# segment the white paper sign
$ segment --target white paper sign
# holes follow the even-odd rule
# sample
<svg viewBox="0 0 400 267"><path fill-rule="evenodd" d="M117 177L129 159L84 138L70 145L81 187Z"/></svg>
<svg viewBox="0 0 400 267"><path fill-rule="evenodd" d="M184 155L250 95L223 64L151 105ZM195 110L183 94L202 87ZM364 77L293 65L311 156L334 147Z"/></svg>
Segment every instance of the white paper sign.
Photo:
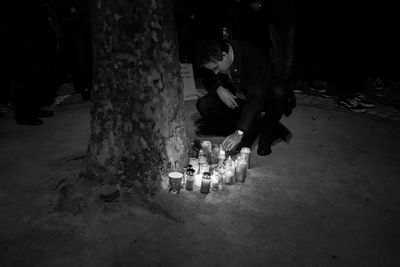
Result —
<svg viewBox="0 0 400 267"><path fill-rule="evenodd" d="M184 100L190 100L197 99L198 97L195 85L193 69L192 64L188 63L181 63L181 77L183 82L184 90Z"/></svg>

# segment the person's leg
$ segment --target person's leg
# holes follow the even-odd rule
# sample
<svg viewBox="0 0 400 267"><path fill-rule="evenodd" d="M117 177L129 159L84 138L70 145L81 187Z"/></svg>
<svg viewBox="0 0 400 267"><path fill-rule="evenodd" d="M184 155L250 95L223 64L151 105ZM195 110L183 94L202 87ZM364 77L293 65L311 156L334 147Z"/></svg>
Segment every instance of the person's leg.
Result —
<svg viewBox="0 0 400 267"><path fill-rule="evenodd" d="M90 57L91 51L90 41L87 40L90 34L90 32L84 30L79 27L73 27L68 30L68 46L71 59L70 58L71 66L71 71L75 92L81 93L82 97L86 100L90 99L91 83L91 66L90 62L91 56Z"/></svg>
<svg viewBox="0 0 400 267"><path fill-rule="evenodd" d="M196 105L197 109L201 116L200 126L199 127L200 133L204 134L217 135L228 135L232 133L236 128L236 123L241 111L242 105L241 101L238 101L239 107L232 109L228 108L219 98L217 95L208 94L198 99Z"/></svg>
<svg viewBox="0 0 400 267"><path fill-rule="evenodd" d="M32 86L37 95L37 99L39 107L46 107L50 106L54 103L56 91L58 89L56 80L55 73L52 68L52 66L50 66L43 70L36 72L35 76L32 82Z"/></svg>
<svg viewBox="0 0 400 267"><path fill-rule="evenodd" d="M249 129L245 132L242 140L236 149L238 152L243 147L247 147L251 148L253 144L261 130L263 125L263 119L264 118L260 117L254 122L253 122Z"/></svg>
<svg viewBox="0 0 400 267"><path fill-rule="evenodd" d="M308 89L308 84L310 72L310 63L313 52L310 48L310 44L313 43L312 40L313 37L308 23L306 23L303 18L296 27L294 54L293 67L293 82L294 80L293 91L296 93L301 93Z"/></svg>
<svg viewBox="0 0 400 267"><path fill-rule="evenodd" d="M14 88L13 103L15 110L15 118L17 124L28 125L40 125L44 122L36 116L36 112L39 107L36 100L36 95L32 92L33 88L32 89L32 84L27 81L20 78L14 79Z"/></svg>
<svg viewBox="0 0 400 267"><path fill-rule="evenodd" d="M293 71L294 53L294 45L295 31L296 27L294 23L286 25L285 24L284 31L285 36L284 49L284 61L283 78L286 80L291 80L292 78Z"/></svg>
<svg viewBox="0 0 400 267"><path fill-rule="evenodd" d="M280 25L274 24L270 24L269 30L270 28L271 50L271 62L273 67L274 75L283 79L287 81L292 78L293 65L294 57L294 47L295 27L295 23L290 24Z"/></svg>
<svg viewBox="0 0 400 267"><path fill-rule="evenodd" d="M338 83L338 104L343 107L353 112L361 113L366 111L366 107L373 107L372 103L363 98L357 99L355 98L356 92L362 88L363 84L363 74L361 61L362 59L361 54L362 40L361 42L362 32L363 14L359 12L358 6L350 5L348 10L346 8L341 27L342 38L339 40L340 46L340 51L342 54L342 62L345 62L339 67L340 78ZM362 101L365 106L361 105L359 101Z"/></svg>
<svg viewBox="0 0 400 267"><path fill-rule="evenodd" d="M281 26L280 26L276 24L270 24L269 27L269 31L271 42L271 62L273 70L274 75L282 78L283 76L284 64L284 56L283 52L284 46L284 40Z"/></svg>
<svg viewBox="0 0 400 267"><path fill-rule="evenodd" d="M289 132L286 127L281 124L280 121L282 115L286 113L289 115L288 108L292 108L289 102L291 98L291 94L290 89L287 85L280 83L278 84L272 85L269 91L268 97L266 105L266 113L261 131L259 137L259 141L258 154L263 155L267 155L271 153L271 145L276 139L281 138L285 141Z"/></svg>

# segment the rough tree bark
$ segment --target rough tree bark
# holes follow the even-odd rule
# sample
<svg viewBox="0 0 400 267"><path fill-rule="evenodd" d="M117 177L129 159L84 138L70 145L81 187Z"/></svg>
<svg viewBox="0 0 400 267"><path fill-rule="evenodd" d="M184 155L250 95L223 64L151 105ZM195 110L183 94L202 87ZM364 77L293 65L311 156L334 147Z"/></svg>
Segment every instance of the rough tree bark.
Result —
<svg viewBox="0 0 400 267"><path fill-rule="evenodd" d="M131 187L142 193L152 193L167 185L167 172L180 169L187 156L187 140L183 114L183 93L178 55L177 41L172 0L93 0L92 5L92 22L94 57L94 74L93 103L91 111L91 135L87 155L88 166L83 175L101 184L119 184L123 187Z"/></svg>

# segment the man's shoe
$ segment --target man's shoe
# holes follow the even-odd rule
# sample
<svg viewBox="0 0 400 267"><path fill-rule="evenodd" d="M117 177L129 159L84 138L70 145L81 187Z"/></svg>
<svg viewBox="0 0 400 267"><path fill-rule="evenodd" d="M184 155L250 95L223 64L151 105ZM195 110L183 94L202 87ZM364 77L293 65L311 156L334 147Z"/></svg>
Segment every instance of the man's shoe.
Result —
<svg viewBox="0 0 400 267"><path fill-rule="evenodd" d="M291 132L289 131L285 134L283 134L279 136L285 143L289 144L289 143L293 136Z"/></svg>
<svg viewBox="0 0 400 267"><path fill-rule="evenodd" d="M39 109L35 111L34 114L35 117L43 118L50 117L54 116L54 112L52 111L45 110L41 109Z"/></svg>
<svg viewBox="0 0 400 267"><path fill-rule="evenodd" d="M257 150L257 154L261 156L266 156L272 153L271 147L272 146L268 145L262 143L259 143L258 146Z"/></svg>
<svg viewBox="0 0 400 267"><path fill-rule="evenodd" d="M321 96L325 98L333 98L334 95L333 92L328 89L327 91L320 93Z"/></svg>
<svg viewBox="0 0 400 267"><path fill-rule="evenodd" d="M383 90L385 86L382 80L378 77L372 84L373 91L374 90Z"/></svg>
<svg viewBox="0 0 400 267"><path fill-rule="evenodd" d="M367 99L367 97L363 94L359 93L356 93L353 99L357 101L361 106L368 108L372 108L374 107L374 103L373 103Z"/></svg>
<svg viewBox="0 0 400 267"><path fill-rule="evenodd" d="M374 94L375 95L379 97L385 97L385 86L383 82L380 78L377 78L372 84L371 86L373 90Z"/></svg>
<svg viewBox="0 0 400 267"><path fill-rule="evenodd" d="M304 83L306 83L300 80L298 80L294 83L292 91L296 94L300 94L304 93Z"/></svg>
<svg viewBox="0 0 400 267"><path fill-rule="evenodd" d="M277 131L277 135L276 137L281 139L288 144L289 144L290 139L292 138L292 134L283 124L279 123Z"/></svg>
<svg viewBox="0 0 400 267"><path fill-rule="evenodd" d="M318 81L313 81L310 87L310 90L315 91L317 91L319 93L323 93L327 91L328 89L328 83L324 81L316 80Z"/></svg>
<svg viewBox="0 0 400 267"><path fill-rule="evenodd" d="M339 101L339 105L340 105L351 111L358 113L362 113L366 111L366 109L359 104L356 100L348 98L346 98Z"/></svg>
<svg viewBox="0 0 400 267"><path fill-rule="evenodd" d="M44 122L40 119L33 117L24 117L20 118L16 118L16 124L22 125L35 126L42 125L43 123Z"/></svg>

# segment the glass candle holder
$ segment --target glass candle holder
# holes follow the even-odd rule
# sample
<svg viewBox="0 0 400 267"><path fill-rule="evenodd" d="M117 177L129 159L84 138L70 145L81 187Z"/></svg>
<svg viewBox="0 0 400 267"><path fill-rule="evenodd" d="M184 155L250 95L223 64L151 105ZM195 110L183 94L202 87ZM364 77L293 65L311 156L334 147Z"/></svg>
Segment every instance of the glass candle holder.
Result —
<svg viewBox="0 0 400 267"><path fill-rule="evenodd" d="M210 173L208 172L204 172L202 178L201 186L200 191L200 192L204 194L208 194L210 191L210 183L211 185Z"/></svg>
<svg viewBox="0 0 400 267"><path fill-rule="evenodd" d="M193 187L195 179L195 170L192 168L190 168L186 170L186 180L185 189L188 190L193 190Z"/></svg>
<svg viewBox="0 0 400 267"><path fill-rule="evenodd" d="M218 164L219 160L218 159L220 152L220 145L218 144L213 144L212 147L212 163L214 164Z"/></svg>
<svg viewBox="0 0 400 267"><path fill-rule="evenodd" d="M185 185L186 181L187 171L188 169L192 169L193 167L192 165L188 164L184 166L183 169L183 173L184 175L182 184Z"/></svg>
<svg viewBox="0 0 400 267"><path fill-rule="evenodd" d="M224 176L223 181L224 179L224 184L230 185L234 184L235 174L235 169L230 167L229 167L225 169Z"/></svg>
<svg viewBox="0 0 400 267"><path fill-rule="evenodd" d="M206 158L208 164L211 164L212 162L212 143L209 141L205 140L201 143L202 147L203 152L204 150L204 155Z"/></svg>
<svg viewBox="0 0 400 267"><path fill-rule="evenodd" d="M237 161L236 163L235 176L235 181L243 184L246 178L246 173L248 165L247 161L246 160L243 156L240 156Z"/></svg>
<svg viewBox="0 0 400 267"><path fill-rule="evenodd" d="M240 155L244 157L247 162L248 165L247 168L250 169L250 157L251 151L249 147L242 147L240 153Z"/></svg>
<svg viewBox="0 0 400 267"><path fill-rule="evenodd" d="M195 181L194 185L198 187L202 186L201 185L203 174L205 172L209 172L210 168L210 165L206 164L208 163L204 163L199 165L199 169L197 173L195 175Z"/></svg>
<svg viewBox="0 0 400 267"><path fill-rule="evenodd" d="M224 152L221 148L220 151L218 155L218 163L222 164L224 161L226 157L225 150Z"/></svg>
<svg viewBox="0 0 400 267"><path fill-rule="evenodd" d="M174 194L178 194L180 191L181 186L183 177L183 173L177 172L172 172L168 174L169 178L170 189L170 193Z"/></svg>
<svg viewBox="0 0 400 267"><path fill-rule="evenodd" d="M212 190L216 191L217 189L218 191L219 180L220 182L219 176L219 172L215 169L214 169L211 174L211 178L210 176L211 182L211 186Z"/></svg>
<svg viewBox="0 0 400 267"><path fill-rule="evenodd" d="M233 158L229 157L227 158L229 159L225 160L224 169L225 169L224 178L224 183L228 185L230 185L234 183L235 175L235 162L231 159Z"/></svg>

